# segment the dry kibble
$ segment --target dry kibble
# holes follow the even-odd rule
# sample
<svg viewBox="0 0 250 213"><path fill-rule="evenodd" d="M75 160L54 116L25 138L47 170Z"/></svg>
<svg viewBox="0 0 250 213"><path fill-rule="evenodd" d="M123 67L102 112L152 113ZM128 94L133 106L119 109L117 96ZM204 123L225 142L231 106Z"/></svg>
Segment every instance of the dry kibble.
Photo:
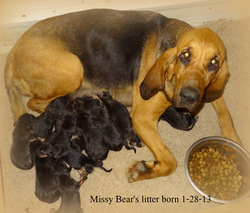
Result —
<svg viewBox="0 0 250 213"><path fill-rule="evenodd" d="M233 155L233 157L227 157L215 147L209 147L211 148L204 149L194 154L189 162L189 172L192 179L197 186L203 191L207 194L213 197L224 200L231 200L236 198L238 194L241 185L242 177L239 170L238 171L238 166Z"/></svg>

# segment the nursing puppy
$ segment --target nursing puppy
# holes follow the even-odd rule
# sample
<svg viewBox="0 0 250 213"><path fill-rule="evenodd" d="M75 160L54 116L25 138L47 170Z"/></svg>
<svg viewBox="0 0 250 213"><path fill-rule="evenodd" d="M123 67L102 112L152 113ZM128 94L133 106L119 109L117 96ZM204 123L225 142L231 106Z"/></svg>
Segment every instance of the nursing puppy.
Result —
<svg viewBox="0 0 250 213"><path fill-rule="evenodd" d="M46 138L43 144L40 148L40 156L49 157L65 162L71 167L77 170L79 170L84 167L87 173L91 173L93 171L94 167L98 167L102 169L107 172L109 172L112 170L108 170L103 167L102 168L102 164L95 162L81 152L83 150L75 150L71 145L71 140L72 136L76 133L76 125L75 116L73 110L73 106L74 102L71 101L67 103L61 115L56 122L55 126L55 130Z"/></svg>
<svg viewBox="0 0 250 213"><path fill-rule="evenodd" d="M69 166L77 170L80 170L84 168L87 173L89 174L93 172L95 166L96 167L100 168L103 170L107 172L109 172L113 169L108 170L102 166L103 164L102 162L98 162L94 161L83 153L77 151L68 144L53 144L49 143L41 147L39 151L41 157L49 157L54 159L55 161L59 161L67 163Z"/></svg>
<svg viewBox="0 0 250 213"><path fill-rule="evenodd" d="M19 117L19 118L15 123L15 127L13 131L12 136L13 141L10 152L10 157L13 164L20 169L26 170L32 168L34 164L34 162L30 154L30 150L29 148L31 141L35 140L35 138L32 132L32 126L34 119L35 121L35 116L34 116L30 114L26 113Z"/></svg>
<svg viewBox="0 0 250 213"><path fill-rule="evenodd" d="M61 161L56 160L50 157L40 158L39 153L39 149L41 146L42 141L35 141L31 143L30 147L32 158L34 158L35 164L36 173L35 194L38 198L40 200L44 202L51 203L56 202L61 196L61 203L60 207L56 212L64 213L71 212L76 213L81 212L80 203L80 198L79 189L82 183L78 182L71 177L70 173L71 169L67 167L65 163Z"/></svg>
<svg viewBox="0 0 250 213"><path fill-rule="evenodd" d="M45 111L37 117L33 123L32 130L34 135L37 137L45 138L48 137L52 130L57 120L61 115L66 106L69 102L70 101L70 97L67 95L65 96L64 96L57 98L50 103L47 107Z"/></svg>
<svg viewBox="0 0 250 213"><path fill-rule="evenodd" d="M58 184L58 188L60 192L61 196L61 201L60 208L54 213L82 213L80 195L79 190L80 186L79 182L77 182L66 173L62 173L57 175L56 176L56 180Z"/></svg>
<svg viewBox="0 0 250 213"><path fill-rule="evenodd" d="M71 177L67 167L62 163L58 162L55 168L55 181L57 184L58 191L60 192L61 197L61 201L60 208L55 212L58 213L80 213L82 212L80 198L79 189L81 185L80 182L78 182Z"/></svg>
<svg viewBox="0 0 250 213"><path fill-rule="evenodd" d="M83 145L85 146L85 151L90 159L96 162L105 160L108 156L109 150L105 145L103 136L101 131L97 126L91 116L90 112L86 110L84 110L82 103L83 102L78 101L75 105L76 126L77 128L78 136L80 144L81 143L87 143ZM95 107L94 104L93 107Z"/></svg>
<svg viewBox="0 0 250 213"><path fill-rule="evenodd" d="M31 155L34 160L35 164L36 175L35 190L35 194L39 200L44 201L42 202L52 203L56 201L60 198L61 195L59 190L58 189L58 185L55 179L55 170L57 166L62 167L62 163L58 162L57 162L52 158L40 158L38 151L41 146L42 142L40 141L35 141L30 144L30 149Z"/></svg>
<svg viewBox="0 0 250 213"><path fill-rule="evenodd" d="M119 129L116 127L116 123L114 123L109 111L107 108L106 104L100 102L99 97L101 100L100 95L97 95L99 98L95 98L90 96L84 96L82 97L77 99L78 102L83 103L79 105L81 110L88 113L89 114L89 118L93 120L94 124L99 128L103 136L105 145L109 150L116 151L120 151L124 145L128 150L132 150L131 149L135 151L135 148L129 146L127 141L123 139L123 130ZM130 115L127 111L126 117ZM111 114L115 117L117 115L115 114ZM124 106L125 110L128 110L125 108ZM119 119L123 119L122 117ZM119 116L118 113L117 116ZM125 128L124 131L126 131ZM132 121L131 124L132 126Z"/></svg>
<svg viewBox="0 0 250 213"><path fill-rule="evenodd" d="M61 193L61 201L60 208L54 213L82 213L83 211L81 207L80 196L79 191L72 186L71 185L71 190L67 189L68 190L62 190Z"/></svg>
<svg viewBox="0 0 250 213"><path fill-rule="evenodd" d="M132 120L129 113L127 109L124 105L117 101L113 99L109 92L103 92L103 94L98 96L103 102L105 105L108 111L110 118L112 121L114 126L122 139L122 142L124 146L128 149L132 149L136 150L132 147L129 147L128 144L133 145L140 147L142 146L140 139L138 136L135 132L133 128Z"/></svg>
<svg viewBox="0 0 250 213"><path fill-rule="evenodd" d="M110 117L105 105L101 103L99 99L91 97L85 97L84 99L83 110L88 113L89 113L90 119L92 119L94 123L100 130L103 136L105 146L110 150L116 151L120 151L122 149L123 145L121 136L114 125L114 124L110 118ZM127 148L130 149L130 148L127 144Z"/></svg>

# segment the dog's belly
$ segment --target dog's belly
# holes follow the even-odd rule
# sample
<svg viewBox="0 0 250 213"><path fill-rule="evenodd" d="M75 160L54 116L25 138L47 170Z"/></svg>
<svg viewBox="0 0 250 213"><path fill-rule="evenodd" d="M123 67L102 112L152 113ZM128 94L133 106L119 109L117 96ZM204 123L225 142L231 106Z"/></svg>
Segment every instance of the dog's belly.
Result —
<svg viewBox="0 0 250 213"><path fill-rule="evenodd" d="M103 90L109 91L113 98L118 101L120 102L127 107L133 106L132 105L132 91L133 85L121 86L117 87L112 87L112 85L111 84L109 88L99 87L98 86L94 84L89 82L85 77L80 88L72 94L72 98L80 97L81 96L91 94L99 94L101 95Z"/></svg>
<svg viewBox="0 0 250 213"><path fill-rule="evenodd" d="M132 99L133 101L132 94L132 86L128 86L126 87L113 90L115 91L110 90L111 94L115 100L119 101L121 103L127 107L133 106L132 105Z"/></svg>

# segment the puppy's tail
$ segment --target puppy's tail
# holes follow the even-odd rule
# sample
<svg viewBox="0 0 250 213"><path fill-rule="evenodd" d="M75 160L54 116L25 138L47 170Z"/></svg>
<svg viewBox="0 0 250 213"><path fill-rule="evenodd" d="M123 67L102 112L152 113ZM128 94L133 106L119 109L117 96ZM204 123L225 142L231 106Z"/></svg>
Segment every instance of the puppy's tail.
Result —
<svg viewBox="0 0 250 213"><path fill-rule="evenodd" d="M102 166L98 166L98 167L106 172L110 172L114 169L110 168L112 169L107 169Z"/></svg>
<svg viewBox="0 0 250 213"><path fill-rule="evenodd" d="M124 145L127 150L133 150L134 152L135 153L136 153L136 149L133 147L127 145L129 144L126 144Z"/></svg>
<svg viewBox="0 0 250 213"><path fill-rule="evenodd" d="M106 172L111 172L112 171L112 167L111 169L107 169L104 167L103 166L103 162L97 162L95 165L95 167L97 167L105 171Z"/></svg>
<svg viewBox="0 0 250 213"><path fill-rule="evenodd" d="M5 85L10 102L11 108L13 115L14 121L16 121L22 114L26 113L26 109L24 104L23 102L22 95L16 86L14 81L13 70L12 64L8 61L9 57L8 56L5 68Z"/></svg>

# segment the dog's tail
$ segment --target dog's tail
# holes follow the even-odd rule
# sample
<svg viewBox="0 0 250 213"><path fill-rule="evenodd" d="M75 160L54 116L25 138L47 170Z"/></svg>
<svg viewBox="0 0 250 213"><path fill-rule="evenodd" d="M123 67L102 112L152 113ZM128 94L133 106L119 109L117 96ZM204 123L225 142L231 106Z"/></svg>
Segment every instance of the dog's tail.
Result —
<svg viewBox="0 0 250 213"><path fill-rule="evenodd" d="M15 121L23 114L27 112L25 106L23 102L22 95L16 86L14 81L13 74L13 66L12 66L7 57L7 60L5 68L5 85L10 102L11 108L13 115L14 121Z"/></svg>

